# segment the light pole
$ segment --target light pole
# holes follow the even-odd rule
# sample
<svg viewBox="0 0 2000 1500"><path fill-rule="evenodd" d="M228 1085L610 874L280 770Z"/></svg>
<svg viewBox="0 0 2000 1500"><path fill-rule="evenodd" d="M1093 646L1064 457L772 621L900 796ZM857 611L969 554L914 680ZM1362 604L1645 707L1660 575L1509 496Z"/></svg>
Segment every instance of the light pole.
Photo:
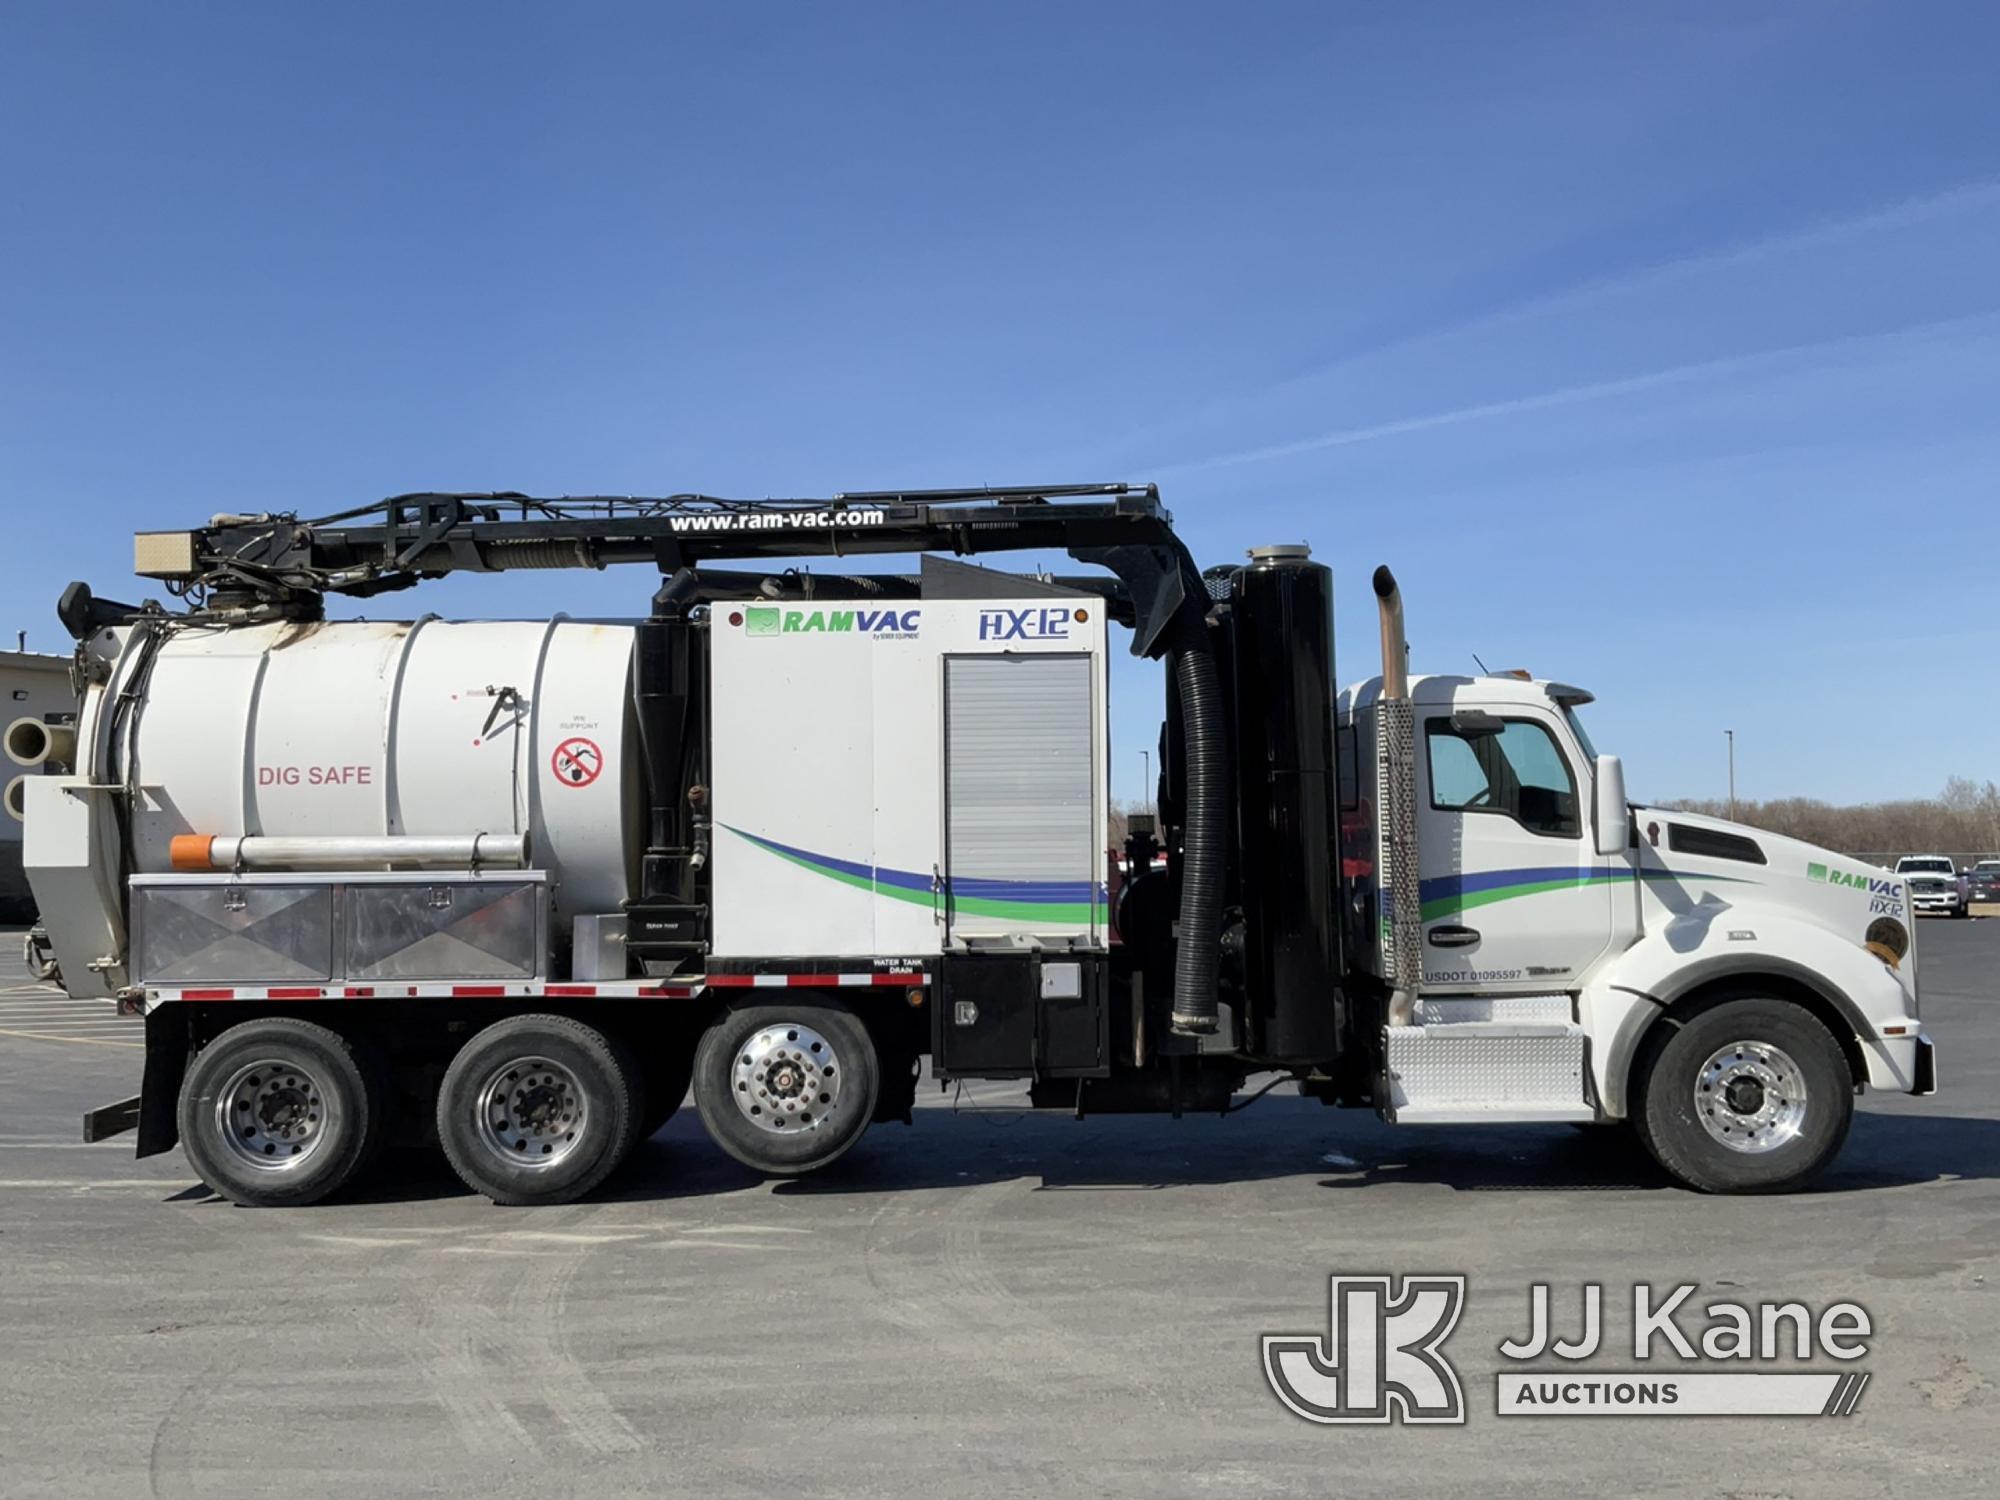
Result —
<svg viewBox="0 0 2000 1500"><path fill-rule="evenodd" d="M1734 729L1725 729L1728 749L1728 795L1730 820L1735 822L1737 817L1734 761Z"/></svg>
<svg viewBox="0 0 2000 1500"><path fill-rule="evenodd" d="M1142 749L1142 777L1143 799L1149 813L1152 809L1153 799L1153 792L1150 768L1150 751Z"/></svg>

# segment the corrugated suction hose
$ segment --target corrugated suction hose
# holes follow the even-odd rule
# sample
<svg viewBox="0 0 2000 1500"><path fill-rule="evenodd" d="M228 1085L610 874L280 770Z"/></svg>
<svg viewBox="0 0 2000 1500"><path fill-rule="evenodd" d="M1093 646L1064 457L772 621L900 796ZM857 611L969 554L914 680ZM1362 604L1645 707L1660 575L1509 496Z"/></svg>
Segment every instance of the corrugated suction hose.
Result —
<svg viewBox="0 0 2000 1500"><path fill-rule="evenodd" d="M1171 1026L1182 1034L1214 1034L1218 1025L1218 979L1227 823L1226 748L1219 669L1201 626L1203 638L1192 648L1175 651L1169 663L1182 715L1185 789L1181 894Z"/></svg>

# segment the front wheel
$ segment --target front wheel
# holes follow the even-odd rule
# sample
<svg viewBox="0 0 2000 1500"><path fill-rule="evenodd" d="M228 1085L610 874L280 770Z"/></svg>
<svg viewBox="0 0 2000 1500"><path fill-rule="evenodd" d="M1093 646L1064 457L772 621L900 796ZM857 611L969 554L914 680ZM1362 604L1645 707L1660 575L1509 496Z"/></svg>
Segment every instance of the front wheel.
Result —
<svg viewBox="0 0 2000 1500"><path fill-rule="evenodd" d="M738 1161L768 1176L795 1177L824 1167L848 1150L866 1129L875 1112L881 1070L874 1043L861 1019L837 999L827 997L816 1002L742 1006L725 1010L705 1033L695 1055L694 1090L698 1110L712 1138Z"/></svg>
<svg viewBox="0 0 2000 1500"><path fill-rule="evenodd" d="M1713 1193L1779 1192L1799 1188L1824 1169L1841 1148L1852 1122L1854 1084L1850 1066L1838 1042L1820 1021L1798 1005L1765 997L1721 1000L1663 1029L1643 1064L1633 1121L1643 1142L1661 1166L1687 1186Z"/></svg>

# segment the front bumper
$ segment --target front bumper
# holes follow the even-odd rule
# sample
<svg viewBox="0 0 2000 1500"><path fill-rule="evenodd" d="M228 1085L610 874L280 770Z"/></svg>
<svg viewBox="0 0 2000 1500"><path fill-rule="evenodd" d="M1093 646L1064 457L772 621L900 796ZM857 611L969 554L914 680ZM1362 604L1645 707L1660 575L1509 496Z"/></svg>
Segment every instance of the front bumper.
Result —
<svg viewBox="0 0 2000 1500"><path fill-rule="evenodd" d="M1936 1090L1936 1066L1934 1045L1926 1032L1900 1032L1884 1035L1877 1025L1871 1028L1872 1036L1863 1037L1864 1073L1857 1081L1883 1093L1933 1094ZM1910 1025L1912 1018L1903 1017L1887 1023L1900 1027Z"/></svg>
<svg viewBox="0 0 2000 1500"><path fill-rule="evenodd" d="M1942 912L1947 913L1959 911L1964 904L1961 897L1956 894L1947 893L1933 894L1913 894L1910 899L1913 909L1918 912Z"/></svg>

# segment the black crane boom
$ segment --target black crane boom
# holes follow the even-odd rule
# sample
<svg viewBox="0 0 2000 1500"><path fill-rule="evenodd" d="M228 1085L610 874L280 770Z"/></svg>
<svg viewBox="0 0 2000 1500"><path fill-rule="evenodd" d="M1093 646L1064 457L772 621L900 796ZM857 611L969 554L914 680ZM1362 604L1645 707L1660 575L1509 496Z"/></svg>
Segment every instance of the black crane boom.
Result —
<svg viewBox="0 0 2000 1500"><path fill-rule="evenodd" d="M704 495L535 497L516 492L412 493L314 519L283 512L216 516L205 528L138 534L134 568L201 609L316 616L328 594L367 598L454 573L603 567L619 563L651 564L667 575L726 559L803 559L931 552L965 555L1003 551L1056 550L1111 570L1123 582L1135 625L1134 653L1157 655L1184 600L1200 596L1199 577L1152 485L1102 483L848 492L822 498L739 500Z"/></svg>

